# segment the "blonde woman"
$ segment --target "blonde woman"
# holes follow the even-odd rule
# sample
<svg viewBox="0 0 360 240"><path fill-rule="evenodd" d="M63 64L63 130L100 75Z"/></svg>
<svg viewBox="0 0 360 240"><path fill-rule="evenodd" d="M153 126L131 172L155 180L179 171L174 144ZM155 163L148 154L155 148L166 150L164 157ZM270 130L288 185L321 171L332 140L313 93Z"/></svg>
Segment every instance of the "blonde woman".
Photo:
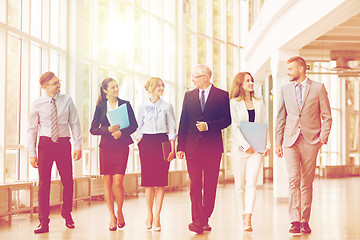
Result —
<svg viewBox="0 0 360 240"><path fill-rule="evenodd" d="M254 80L251 74L247 72L240 72L234 77L230 93L230 109L232 121L231 128L231 138L232 142L231 153L231 159L234 177L235 179L235 191L237 202L240 207L244 223L244 231L252 231L251 218L255 202L257 178L262 165L262 159L269 155L270 140L268 136L267 139L266 148L263 154L254 151L254 150L245 139L240 130L240 122L243 121L267 123L267 119L265 107L263 102L254 97Z"/></svg>
<svg viewBox="0 0 360 240"><path fill-rule="evenodd" d="M164 195L164 187L168 185L168 178L169 162L175 158L175 150L176 128L174 112L172 105L162 100L161 97L164 91L164 82L159 78L152 77L146 82L145 87L150 96L146 103L139 108L138 121L139 126L136 133L136 137L138 143L141 165L141 186L145 187L145 192L148 211L147 217L145 224L147 230L161 231L160 216ZM171 150L168 156L164 159L162 148L162 143L170 141ZM155 201L155 214L153 214L153 207Z"/></svg>

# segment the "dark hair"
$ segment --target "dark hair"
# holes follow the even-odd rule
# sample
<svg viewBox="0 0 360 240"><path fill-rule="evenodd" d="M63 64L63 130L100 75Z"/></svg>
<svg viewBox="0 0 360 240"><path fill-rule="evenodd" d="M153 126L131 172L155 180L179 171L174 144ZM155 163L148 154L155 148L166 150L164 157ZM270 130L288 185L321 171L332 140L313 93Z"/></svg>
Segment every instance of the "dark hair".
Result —
<svg viewBox="0 0 360 240"><path fill-rule="evenodd" d="M43 73L40 77L39 82L41 86L52 79L55 75L53 72L48 71L48 72Z"/></svg>
<svg viewBox="0 0 360 240"><path fill-rule="evenodd" d="M233 80L232 85L230 91L229 98L231 99L235 98L239 98L239 100L244 100L245 98L245 93L242 86L245 79L245 76L248 75L251 77L252 82L254 82L254 79L252 75L248 72L240 72L236 74ZM251 91L250 94L251 99L254 98L254 91Z"/></svg>
<svg viewBox="0 0 360 240"><path fill-rule="evenodd" d="M305 74L306 72L306 62L302 57L298 56L295 56L291 58L287 61L288 64L292 62L296 62L299 66L303 67L304 71Z"/></svg>
<svg viewBox="0 0 360 240"><path fill-rule="evenodd" d="M104 88L105 90L107 89L110 82L115 81L115 79L111 78L107 78L103 80L100 86L98 98L96 104L97 105L98 105L104 101L106 101L106 93L104 92Z"/></svg>

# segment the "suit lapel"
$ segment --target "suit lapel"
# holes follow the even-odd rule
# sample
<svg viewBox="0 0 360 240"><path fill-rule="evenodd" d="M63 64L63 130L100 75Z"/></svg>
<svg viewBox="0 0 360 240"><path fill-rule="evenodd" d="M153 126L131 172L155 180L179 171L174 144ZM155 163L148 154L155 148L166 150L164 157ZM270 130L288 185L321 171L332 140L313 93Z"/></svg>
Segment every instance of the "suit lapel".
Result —
<svg viewBox="0 0 360 240"><path fill-rule="evenodd" d="M295 85L292 81L289 85L289 89L288 93L290 96L291 101L293 106L295 106L298 110L300 113L300 110L297 103L296 96L296 92Z"/></svg>
<svg viewBox="0 0 360 240"><path fill-rule="evenodd" d="M308 78L306 86L304 91L305 91L303 96L304 96L302 100L302 106L300 110L300 112L301 112L303 108L308 95L310 90L311 84L310 78L309 80Z"/></svg>
<svg viewBox="0 0 360 240"><path fill-rule="evenodd" d="M195 97L194 101L196 105L197 110L201 112L202 112L201 107L199 96L199 89L197 89L199 88L195 89L193 97L194 99Z"/></svg>

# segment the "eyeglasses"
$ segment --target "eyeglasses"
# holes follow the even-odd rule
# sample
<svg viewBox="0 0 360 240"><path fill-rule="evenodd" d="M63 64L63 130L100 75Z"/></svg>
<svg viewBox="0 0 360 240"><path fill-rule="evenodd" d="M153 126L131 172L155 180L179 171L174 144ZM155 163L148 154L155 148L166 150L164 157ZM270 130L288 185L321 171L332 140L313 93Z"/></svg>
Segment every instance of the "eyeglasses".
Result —
<svg viewBox="0 0 360 240"><path fill-rule="evenodd" d="M48 83L45 85L55 86L60 85L62 80L59 80L55 82L50 84Z"/></svg>
<svg viewBox="0 0 360 240"><path fill-rule="evenodd" d="M195 79L202 77L206 75L193 76L192 74L192 78L197 78Z"/></svg>

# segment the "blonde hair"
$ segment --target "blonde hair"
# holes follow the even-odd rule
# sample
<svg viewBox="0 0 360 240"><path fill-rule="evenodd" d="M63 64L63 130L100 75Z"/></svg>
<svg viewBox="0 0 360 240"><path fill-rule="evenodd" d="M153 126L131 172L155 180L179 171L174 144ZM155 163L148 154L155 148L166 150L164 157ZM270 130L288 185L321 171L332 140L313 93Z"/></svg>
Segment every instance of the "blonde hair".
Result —
<svg viewBox="0 0 360 240"><path fill-rule="evenodd" d="M232 85L230 91L229 97L230 99L234 99L236 98L240 100L244 100L245 98L245 92L243 88L243 85L246 75L249 75L251 78L252 82L254 82L254 79L252 75L248 72L240 72L236 74L233 80ZM256 99L254 95L254 91L251 91L250 93L250 97L251 99L254 98Z"/></svg>
<svg viewBox="0 0 360 240"><path fill-rule="evenodd" d="M295 56L289 59L288 60L287 62L288 64L292 62L296 62L296 64L302 67L303 67L304 71L305 74L306 72L306 62L302 57L298 56Z"/></svg>
<svg viewBox="0 0 360 240"><path fill-rule="evenodd" d="M151 78L146 81L148 82L146 82L144 87L148 93L152 94L157 85L161 82L164 84L162 80L160 78L156 77L151 77Z"/></svg>
<svg viewBox="0 0 360 240"><path fill-rule="evenodd" d="M53 72L48 71L48 72L43 73L40 77L39 82L41 86L51 80L55 75Z"/></svg>

